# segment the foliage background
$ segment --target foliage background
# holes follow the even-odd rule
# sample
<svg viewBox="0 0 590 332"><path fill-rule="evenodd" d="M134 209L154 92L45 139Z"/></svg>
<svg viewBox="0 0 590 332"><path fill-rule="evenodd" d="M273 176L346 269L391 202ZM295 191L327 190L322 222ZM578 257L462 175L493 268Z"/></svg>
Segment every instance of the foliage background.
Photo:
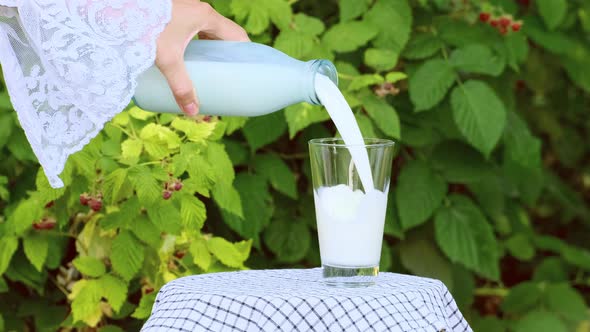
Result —
<svg viewBox="0 0 590 332"><path fill-rule="evenodd" d="M334 61L340 73L341 86L366 136L389 137L399 141L382 254L381 270L435 277L446 283L475 331L589 331L588 301L590 285L590 222L588 204L590 197L590 116L590 2L582 0L499 0L486 2L438 0L344 0L336 1L290 0L215 0L215 9L243 24L253 38L301 59L327 58ZM309 138L332 136L336 131L322 108L300 104L267 116L249 119L204 117L197 121L169 115L155 115L132 106L117 116L93 142L69 160L64 175L66 189L51 190L24 137L4 88L0 85L0 271L0 329L50 331L60 328L104 331L137 330L148 315L158 289L166 282L185 275L249 268L315 267L320 265L306 144ZM523 22L522 30L505 35L477 20L480 12L506 13ZM103 196L103 207L98 213L78 203L82 192ZM183 180L183 188L166 201L162 199L163 185L171 176ZM42 219L57 226L47 231L31 227Z"/></svg>

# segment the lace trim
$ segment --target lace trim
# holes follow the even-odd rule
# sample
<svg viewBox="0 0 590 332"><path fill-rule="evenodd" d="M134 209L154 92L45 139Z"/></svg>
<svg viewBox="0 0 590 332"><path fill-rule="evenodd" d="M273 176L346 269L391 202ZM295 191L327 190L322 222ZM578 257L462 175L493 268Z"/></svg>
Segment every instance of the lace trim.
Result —
<svg viewBox="0 0 590 332"><path fill-rule="evenodd" d="M39 132L40 118L35 118L36 114L52 125L57 112L50 114L40 114L35 106L36 99L26 93L32 93L29 85L33 78L33 84L39 84L40 79L38 70L33 67L31 77L24 77L17 56L14 51L9 40L10 29L8 25L0 23L0 31L4 29L4 33L0 33L0 42L7 46L0 49L0 59L2 63L8 90L19 119L27 137L52 187L57 188L64 186L63 181L58 176L63 170L69 156L81 150L103 129L105 124L125 108L129 103L137 86L137 77L154 64L156 53L156 45L157 39L171 18L172 5L171 0L155 1L152 7L165 8L164 19L158 24L154 24L152 32L149 36L149 55L131 66L124 61L123 55L119 53L119 61L127 66L129 82L125 87L129 92L123 95L109 96L120 101L115 103L116 107L111 107L102 114L89 105L75 98L66 101L65 105L73 106L67 110L67 116L87 117L95 127L86 131L76 144L71 146L64 146L60 151L43 146L44 141L49 140ZM43 57L56 54L44 52L49 45L29 43L29 46L36 47L35 51L43 64L43 69L49 72L61 68L51 63L47 65L47 61L54 61L60 66L59 58L48 59ZM59 85L60 88L67 89L76 97L75 92L76 86ZM145 47L133 50L134 45L130 45L124 51L129 52L136 52L145 51ZM51 100L51 95L47 103L56 103L58 108L64 104L64 100ZM135 42L139 43L142 31L129 31L138 38ZM63 72L53 77L64 79L64 75L70 75L72 72ZM118 38L109 34L100 35L101 39ZM73 27L65 27L63 31L57 31L65 35ZM56 88L46 86L40 87L34 89L47 89ZM68 119L58 119L68 125ZM30 42L32 31L27 34ZM100 105L102 100L98 100L93 102ZM97 34L105 31L91 31ZM104 52L113 51L107 47ZM99 66L104 58L99 58ZM116 91L118 87L109 87ZM150 1L142 1L144 5ZM56 116L66 116L61 113ZM89 16L97 13L88 13ZM108 29L109 26L100 28ZM112 33L116 33L115 27ZM111 2L110 6L115 6Z"/></svg>

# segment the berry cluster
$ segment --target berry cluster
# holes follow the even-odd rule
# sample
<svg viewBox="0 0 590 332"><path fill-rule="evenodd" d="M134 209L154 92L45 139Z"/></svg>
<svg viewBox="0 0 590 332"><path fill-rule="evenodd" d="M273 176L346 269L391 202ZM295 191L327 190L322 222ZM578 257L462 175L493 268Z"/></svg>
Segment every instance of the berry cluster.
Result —
<svg viewBox="0 0 590 332"><path fill-rule="evenodd" d="M180 191L183 187L183 185L180 179L173 179L175 180L170 180L166 182L165 181L163 192L162 190L162 195L163 199L167 200L171 198L172 196L173 191Z"/></svg>
<svg viewBox="0 0 590 332"><path fill-rule="evenodd" d="M102 195L103 194L99 193L95 196L92 196L87 193L84 193L80 195L80 203L85 206L89 206L93 211L97 212L101 210L103 205L102 200Z"/></svg>
<svg viewBox="0 0 590 332"><path fill-rule="evenodd" d="M488 12L481 12L479 15L479 20L484 23L487 23L494 28L495 28L501 33L499 34L505 35L511 30L514 32L518 32L522 26L522 21L514 21L512 15L504 15L499 17L493 16Z"/></svg>
<svg viewBox="0 0 590 332"><path fill-rule="evenodd" d="M56 219L52 217L43 217L41 220L34 222L32 226L36 230L50 230L56 227Z"/></svg>

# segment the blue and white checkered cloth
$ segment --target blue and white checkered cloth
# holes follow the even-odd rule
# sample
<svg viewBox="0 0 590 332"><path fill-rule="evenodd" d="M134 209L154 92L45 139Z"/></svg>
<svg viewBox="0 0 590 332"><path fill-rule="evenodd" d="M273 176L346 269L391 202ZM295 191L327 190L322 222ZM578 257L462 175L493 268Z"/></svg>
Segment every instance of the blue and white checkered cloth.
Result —
<svg viewBox="0 0 590 332"><path fill-rule="evenodd" d="M159 291L151 316L141 330L145 332L162 331L363 331L430 331L463 332L471 329L459 310L452 296L442 282L430 279L391 273L380 273L374 286L362 288L335 288L322 284L322 268L310 269L280 270L257 270L208 274L186 277L170 282Z"/></svg>

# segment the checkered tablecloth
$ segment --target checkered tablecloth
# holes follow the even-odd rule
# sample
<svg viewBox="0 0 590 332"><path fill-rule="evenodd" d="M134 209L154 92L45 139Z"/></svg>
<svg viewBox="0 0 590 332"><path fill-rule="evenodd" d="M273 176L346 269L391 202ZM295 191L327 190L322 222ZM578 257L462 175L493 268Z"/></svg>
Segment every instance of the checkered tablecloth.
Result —
<svg viewBox="0 0 590 332"><path fill-rule="evenodd" d="M150 317L143 327L143 332L162 331L359 331L471 331L448 290L441 281L391 273L380 273L374 286L363 288L334 288L322 284L322 272L320 268L293 270L257 270L208 274L186 277L168 283L159 292Z"/></svg>

